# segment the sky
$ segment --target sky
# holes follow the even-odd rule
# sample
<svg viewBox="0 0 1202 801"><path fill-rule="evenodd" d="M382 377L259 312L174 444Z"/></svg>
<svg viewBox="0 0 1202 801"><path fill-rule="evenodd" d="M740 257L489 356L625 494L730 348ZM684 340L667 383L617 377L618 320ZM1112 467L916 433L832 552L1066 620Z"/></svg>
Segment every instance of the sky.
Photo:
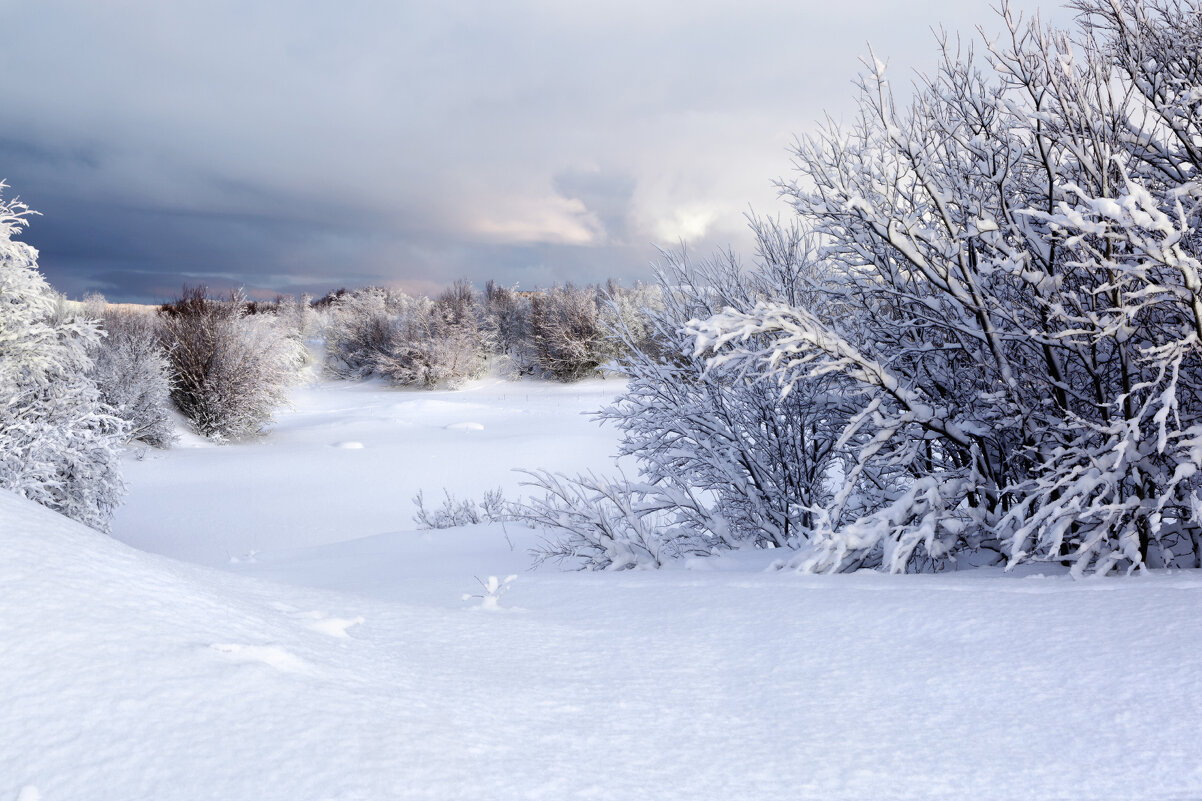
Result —
<svg viewBox="0 0 1202 801"><path fill-rule="evenodd" d="M900 88L937 62L933 26L975 37L974 26L999 27L988 0L836 0L690 2L526 0L440 3L391 0L170 0L0 0L0 180L40 214L22 237L40 250L40 267L52 285L72 298L98 291L114 302L157 302L173 298L184 284L245 288L254 298L377 284L430 293L459 278L531 288L557 283L649 280L660 247L749 251L745 213L788 214L773 185L790 174L789 143L813 130L826 114L848 118L854 109L853 81L870 44ZM1014 8L1060 21L1068 17L1048 0L1020 0Z"/></svg>

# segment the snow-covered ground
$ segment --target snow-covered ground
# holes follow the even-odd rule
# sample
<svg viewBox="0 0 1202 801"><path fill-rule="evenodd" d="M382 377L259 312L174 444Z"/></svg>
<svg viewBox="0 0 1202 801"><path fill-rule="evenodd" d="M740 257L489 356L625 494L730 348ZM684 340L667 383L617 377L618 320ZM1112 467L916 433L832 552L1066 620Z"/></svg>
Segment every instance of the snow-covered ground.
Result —
<svg viewBox="0 0 1202 801"><path fill-rule="evenodd" d="M414 495L423 490L427 507L438 507L447 488L458 497L479 500L484 492L502 487L509 497L516 497L523 467L559 470L609 468L617 434L590 421L588 414L609 402L623 385L617 378L564 385L539 382L510 382L494 378L477 381L458 391L398 390L377 382L315 381L292 392L293 407L281 413L268 436L232 445L218 446L190 436L169 452L147 450L142 460L130 460L125 467L130 491L113 524L114 535L137 548L207 564L224 564L249 552L318 545L413 529Z"/></svg>
<svg viewBox="0 0 1202 801"><path fill-rule="evenodd" d="M289 799L1202 799L1202 575L1192 572L1074 582L1064 577L1005 577L995 574L807 577L763 570L771 554L749 554L657 572L588 574L530 567L526 550L540 535L509 524L417 533L410 520L417 489L436 503L444 486L463 498L500 486L515 494L519 467L605 471L616 437L578 413L602 405L619 387L612 381L570 386L481 382L460 393L394 391L377 385L318 383L295 391L295 405L263 439L219 447L192 442L127 463L130 495L109 539L4 492L0 497L0 799ZM495 611L482 610L476 577L517 575Z"/></svg>

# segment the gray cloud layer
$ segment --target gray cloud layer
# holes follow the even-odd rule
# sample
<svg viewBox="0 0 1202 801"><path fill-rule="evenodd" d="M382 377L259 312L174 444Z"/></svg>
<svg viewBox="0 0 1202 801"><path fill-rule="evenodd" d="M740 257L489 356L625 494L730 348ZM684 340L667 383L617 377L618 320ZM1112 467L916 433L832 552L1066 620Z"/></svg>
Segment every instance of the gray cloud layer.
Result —
<svg viewBox="0 0 1202 801"><path fill-rule="evenodd" d="M987 0L914 4L852 0L825 2L570 3L558 1L424 3L194 0L0 0L0 45L8 74L0 86L0 177L42 214L25 237L42 251L42 269L56 286L73 295L97 289L117 301L167 298L186 280L274 293L388 282L426 290L460 277L524 284L647 277L655 246L686 240L696 247L745 242L742 214L747 207L776 211L771 181L788 171L787 143L828 111L850 110L851 82L867 41L892 63L896 82L909 82L909 69L934 64L932 25L967 31L981 21L995 28Z"/></svg>

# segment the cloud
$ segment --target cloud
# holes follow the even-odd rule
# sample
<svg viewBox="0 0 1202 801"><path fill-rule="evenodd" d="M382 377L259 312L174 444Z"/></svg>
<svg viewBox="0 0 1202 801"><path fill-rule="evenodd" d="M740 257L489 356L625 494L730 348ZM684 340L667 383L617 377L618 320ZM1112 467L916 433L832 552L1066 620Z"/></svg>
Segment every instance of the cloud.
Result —
<svg viewBox="0 0 1202 801"><path fill-rule="evenodd" d="M104 285L116 299L141 299L186 277L315 290L367 282L432 285L464 276L523 282L645 277L657 243L672 245L679 236L707 243L746 243L742 215L747 206L776 211L772 180L788 171L787 144L828 110L840 115L850 109L851 81L869 39L905 84L909 67L935 63L931 24L964 30L991 17L988 0L910 4L848 0L844 2L565 3L552 0L426 4L371 0L265 0L250 4L228 0L44 0L25 4L0 1L0 48L12 73L0 85L0 176L44 215L28 233L50 278L65 290Z"/></svg>
<svg viewBox="0 0 1202 801"><path fill-rule="evenodd" d="M621 171L593 169L567 169L554 174L552 184L556 192L565 199L579 203L581 208L590 218L595 232L594 241L616 244L629 244L632 203L637 182L634 177Z"/></svg>

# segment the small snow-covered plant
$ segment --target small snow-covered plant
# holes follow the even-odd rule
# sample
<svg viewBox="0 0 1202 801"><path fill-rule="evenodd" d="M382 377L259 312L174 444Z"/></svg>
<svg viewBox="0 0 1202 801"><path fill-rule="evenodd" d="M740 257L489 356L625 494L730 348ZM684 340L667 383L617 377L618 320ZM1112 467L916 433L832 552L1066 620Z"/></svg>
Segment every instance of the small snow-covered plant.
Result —
<svg viewBox="0 0 1202 801"><path fill-rule="evenodd" d="M244 298L237 292L227 299L211 298L204 287L186 287L180 299L161 308L159 315L163 341L173 371L172 399L201 435L221 440L258 433L271 420L275 410L286 402L286 388L295 380L298 357L296 342L271 319L252 319L271 315L256 315L247 319Z"/></svg>
<svg viewBox="0 0 1202 801"><path fill-rule="evenodd" d="M85 300L85 311L90 318L100 320L105 336L90 348L93 361L90 373L104 401L114 409L114 413L128 423L128 440L141 442L159 448L169 447L177 438L171 413L171 378L170 365L162 349L157 320L153 313L108 307L102 296L91 296Z"/></svg>
<svg viewBox="0 0 1202 801"><path fill-rule="evenodd" d="M474 594L466 593L461 596L462 600L480 599L480 604L475 608L483 610L495 611L500 609L499 600L509 588L516 579L516 575L511 574L502 579L490 575L486 581L476 578L482 589L481 593Z"/></svg>
<svg viewBox="0 0 1202 801"><path fill-rule="evenodd" d="M13 239L31 212L18 200L0 200L0 487L13 490L34 501L100 530L105 530L124 488L120 475L120 447L126 436L126 425L102 399L89 373L91 365L89 354L101 337L96 321L65 311L37 268L37 251L27 244ZM0 181L0 194L7 187Z"/></svg>
<svg viewBox="0 0 1202 801"><path fill-rule="evenodd" d="M553 560L565 565L590 570L620 570L645 567L658 568L671 559L692 555L709 555L711 546L699 533L687 527L673 524L672 507L654 487L618 480L610 481L592 474L573 477L542 471L526 471L531 479L524 484L544 491L543 497L515 503L512 507L513 519L534 527L558 532L558 537L546 541L531 552L538 562ZM678 497L680 503L689 503L685 497Z"/></svg>
<svg viewBox="0 0 1202 801"><path fill-rule="evenodd" d="M470 499L458 500L448 490L444 489L444 499L440 507L430 510L425 507L423 492L419 491L412 499L416 509L413 519L420 529L441 529L478 524L484 522L503 522L510 519L509 505L504 499L501 488L484 493L482 500L478 502Z"/></svg>

